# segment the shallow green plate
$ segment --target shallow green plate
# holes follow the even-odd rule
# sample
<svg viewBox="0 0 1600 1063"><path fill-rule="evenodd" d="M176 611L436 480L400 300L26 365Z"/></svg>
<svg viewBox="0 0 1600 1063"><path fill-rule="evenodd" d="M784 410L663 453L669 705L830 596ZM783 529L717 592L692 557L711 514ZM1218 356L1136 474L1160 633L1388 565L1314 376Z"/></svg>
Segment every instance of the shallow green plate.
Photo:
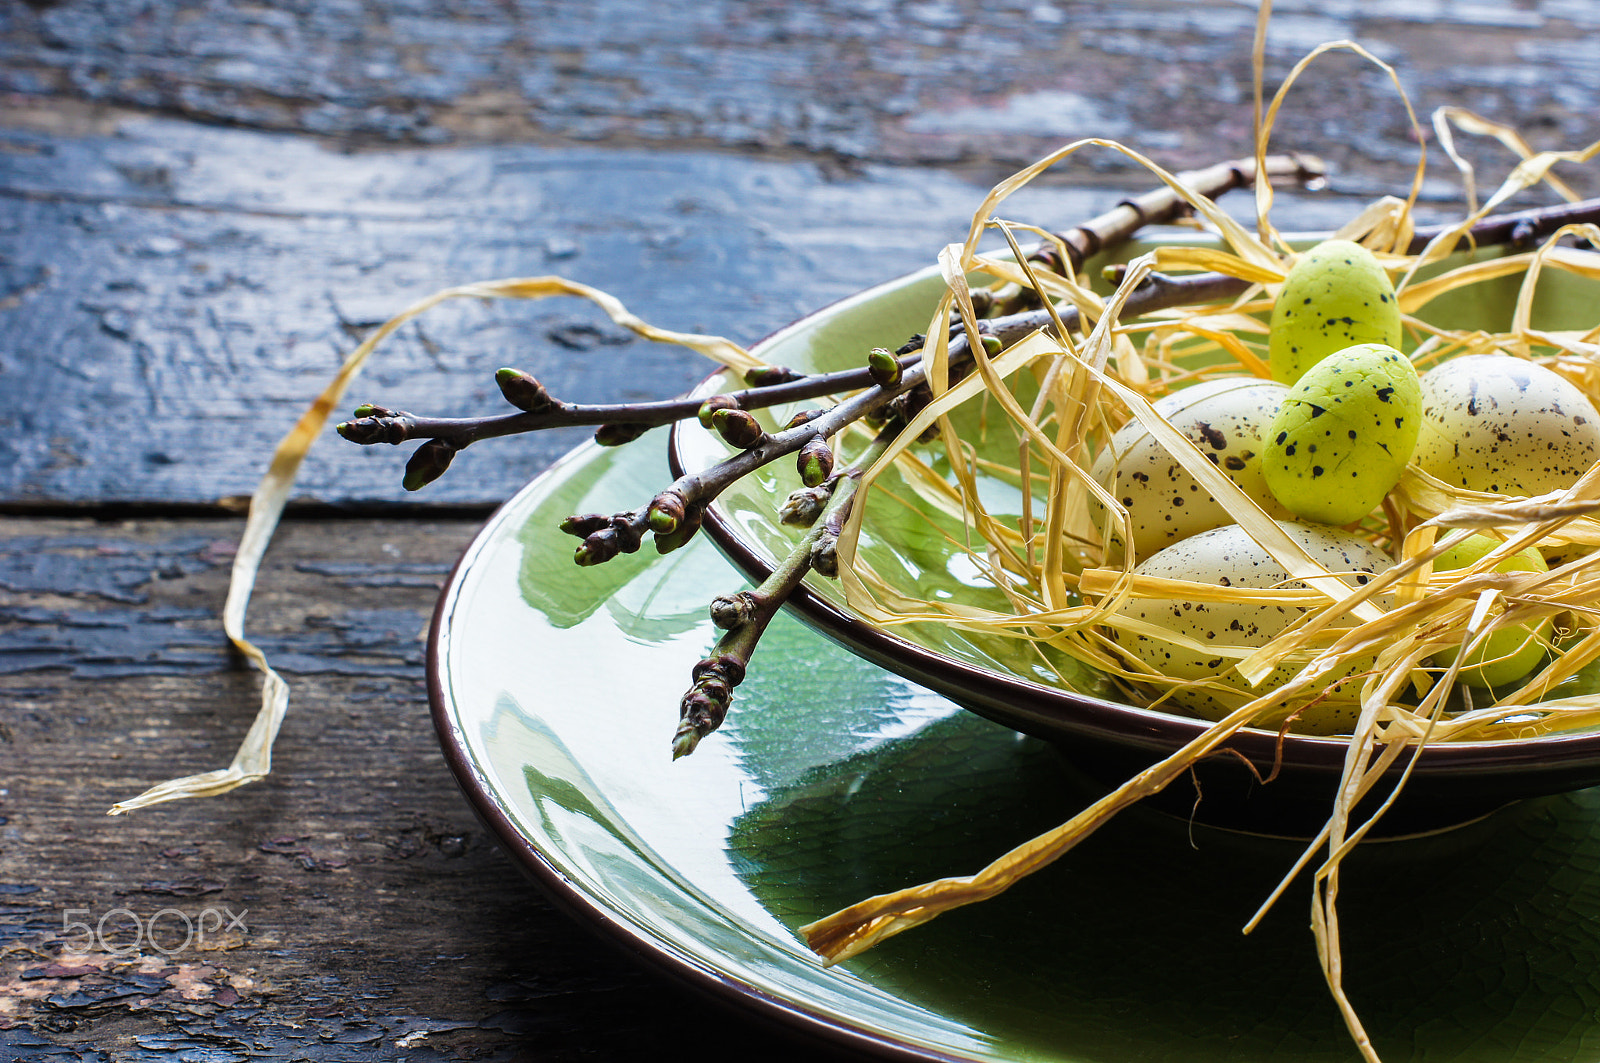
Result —
<svg viewBox="0 0 1600 1063"><path fill-rule="evenodd" d="M1089 790L1047 744L1001 727L851 655L786 617L774 623L726 725L691 757L672 763L668 747L690 667L716 639L703 610L708 597L743 581L705 541L661 558L648 549L592 570L571 565L572 540L553 528L568 513L629 509L651 496L663 478L663 442L657 432L618 452L584 447L510 501L469 548L441 598L429 658L435 718L450 765L480 814L525 868L569 908L674 976L822 1039L893 1058L977 1061L1330 1061L1356 1058L1315 964L1304 884L1297 884L1254 936L1238 931L1299 852L1295 844L1205 830L1141 808L1125 814L1061 861L998 899L944 916L835 969L811 958L794 928L866 895L976 867L1083 806ZM1349 861L1341 900L1349 991L1386 1060L1600 1061L1600 791L1527 801L1476 824L1428 839L1363 846Z"/></svg>

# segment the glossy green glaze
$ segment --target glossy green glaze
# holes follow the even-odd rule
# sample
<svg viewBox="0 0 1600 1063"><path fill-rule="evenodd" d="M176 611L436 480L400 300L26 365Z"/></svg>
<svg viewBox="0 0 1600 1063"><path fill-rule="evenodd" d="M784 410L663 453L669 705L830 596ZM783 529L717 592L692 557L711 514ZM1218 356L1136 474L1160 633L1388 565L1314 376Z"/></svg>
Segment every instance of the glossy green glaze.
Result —
<svg viewBox="0 0 1600 1063"><path fill-rule="evenodd" d="M703 539L662 558L649 549L596 569L577 569L555 524L569 513L633 507L659 482L664 456L659 432L619 451L580 450L502 509L468 552L442 600L433 662L442 735L459 779L510 849L568 904L681 977L739 997L752 1008L870 1049L982 1061L1345 1061L1356 1055L1315 966L1304 881L1297 882L1257 934L1238 931L1299 853L1298 845L1200 829L1136 808L1051 867L998 899L944 916L834 970L819 966L794 928L865 895L976 867L1082 807L1090 795L1047 746L980 719L833 646L786 617L774 623L726 725L691 757L673 763L668 748L689 667L717 637L703 613L708 596L742 582ZM1347 863L1341 902L1348 988L1385 1060L1575 1061L1600 1059L1600 792L1528 801L1479 823L1426 839L1363 846Z"/></svg>

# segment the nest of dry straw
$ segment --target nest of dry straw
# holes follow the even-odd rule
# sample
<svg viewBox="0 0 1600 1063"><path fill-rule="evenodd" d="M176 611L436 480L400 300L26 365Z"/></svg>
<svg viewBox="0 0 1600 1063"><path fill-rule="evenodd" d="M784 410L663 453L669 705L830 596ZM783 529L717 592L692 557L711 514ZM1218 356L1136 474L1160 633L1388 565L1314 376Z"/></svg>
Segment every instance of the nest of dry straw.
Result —
<svg viewBox="0 0 1600 1063"><path fill-rule="evenodd" d="M1559 697L1563 685L1600 655L1592 601L1600 541L1600 473L1591 472L1560 493L1529 499L1465 490L1410 466L1380 507L1350 529L1396 560L1396 566L1359 587L1350 587L1290 539L1259 505L1151 405L1198 381L1230 376L1267 377L1264 321L1295 254L1264 217L1260 234L1246 232L1200 196L1192 196L1197 213L1215 223L1226 249L1175 242L1134 261L1114 296L1098 296L1087 278L1045 273L1016 259L977 253L944 256L949 289L939 312L959 315L977 332L969 274L991 275L996 286L1024 284L1072 305L1087 328L1060 340L1042 331L994 356L975 350L976 372L952 384L943 370L944 342L930 349L936 400L863 479L864 498L841 538L844 588L853 609L886 626L932 620L981 634L1043 644L1120 680L1133 698L1156 704L1191 677L1164 675L1123 651L1110 633L1150 633L1118 609L1131 598L1299 606L1302 619L1262 647L1214 642L1205 647L1255 683L1287 663L1303 665L1297 680L1262 692L1249 719L1282 718L1314 699L1348 699L1378 730L1439 740L1525 737L1600 724L1591 699ZM1600 237L1594 225L1565 226L1533 251L1454 263L1457 238L1515 190L1509 187L1415 255L1393 249L1411 241L1408 202L1383 200L1334 236L1362 239L1393 274L1418 368L1470 354L1507 353L1545 366L1600 401L1600 381L1593 358L1600 326L1564 331L1536 328L1533 305L1552 273L1600 281L1600 255L1568 246L1568 237ZM1134 540L1128 509L1097 481L1090 468L1113 431L1133 418L1298 582L1291 588L1256 589L1156 579L1133 571L1138 558L1115 544ZM928 599L878 576L854 549L862 531L873 532L873 490L883 472L898 461L905 489L945 509L956 499L970 540L952 540L1006 597L1009 610L976 610L968 603ZM1555 618L1551 662L1487 704L1466 711L1449 697L1459 663L1447 670L1429 663L1442 650L1481 643L1503 628L1536 625ZM1010 429L1021 444L1011 479L1025 485L1022 517L989 512L978 487L980 446L964 434L974 419L952 416L973 402L983 404L986 434ZM1249 282L1244 294L1227 301L1122 319L1118 310L1143 279L1158 271L1166 284L1190 271L1218 272ZM1428 312L1433 303L1509 281L1518 285L1513 312L1502 329L1453 328ZM1430 562L1470 530L1492 534L1504 543L1472 567L1434 572ZM907 449L922 426L941 426L951 478L944 483ZM1495 573L1495 565L1531 545L1565 559L1548 573ZM1342 674L1359 663L1363 679L1330 689L1318 677Z"/></svg>

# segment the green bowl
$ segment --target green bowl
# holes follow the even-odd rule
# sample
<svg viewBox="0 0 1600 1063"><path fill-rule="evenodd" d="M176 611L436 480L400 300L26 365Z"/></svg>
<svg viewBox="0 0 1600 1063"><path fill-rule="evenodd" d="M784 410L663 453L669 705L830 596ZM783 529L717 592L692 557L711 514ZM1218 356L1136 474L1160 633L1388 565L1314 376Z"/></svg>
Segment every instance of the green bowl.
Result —
<svg viewBox="0 0 1600 1063"><path fill-rule="evenodd" d="M1047 738L1071 761L1103 786L1112 787L1192 740L1208 726L1206 722L1125 702L1106 678L1071 660L1038 661L1017 641L971 636L931 622L885 628L865 621L847 606L837 583L812 574L788 604L808 625L868 660L948 697L972 711L1020 731ZM1475 819L1520 798L1564 792L1600 784L1600 733L1583 732L1527 740L1439 743L1419 751L1402 795L1382 821L1381 831L1391 835L1424 832ZM1233 755L1213 756L1196 768L1202 801L1188 785L1153 803L1206 822L1254 832L1299 836L1316 832L1327 818L1347 750L1346 740L1245 729L1226 743ZM815 373L860 365L871 347L895 348L926 328L943 287L936 270L930 268L869 289L799 320L757 344L752 353L769 363ZM860 555L897 588L920 597L1004 608L1003 598L948 548L949 537L964 534L960 524L929 506L874 506L868 515ZM719 548L754 581L762 580L801 533L778 522L777 507L796 485L790 462L780 461L724 490L707 514L706 529ZM1518 292L1514 278L1442 296L1427 307L1427 316L1458 327L1499 329L1509 320ZM1535 323L1548 328L1590 327L1600 285L1548 270L1535 307ZM692 420L674 430L670 450L675 473L706 468L728 456L729 448ZM995 462L1014 463L1018 439L1001 419L966 410L962 436ZM1020 513L1021 494L1014 485L994 477L980 484L987 504L995 514ZM720 372L707 379L695 393L704 397L739 385ZM1124 253L1130 258L1154 245L1134 243ZM1449 269L1470 260L1464 253L1437 268Z"/></svg>

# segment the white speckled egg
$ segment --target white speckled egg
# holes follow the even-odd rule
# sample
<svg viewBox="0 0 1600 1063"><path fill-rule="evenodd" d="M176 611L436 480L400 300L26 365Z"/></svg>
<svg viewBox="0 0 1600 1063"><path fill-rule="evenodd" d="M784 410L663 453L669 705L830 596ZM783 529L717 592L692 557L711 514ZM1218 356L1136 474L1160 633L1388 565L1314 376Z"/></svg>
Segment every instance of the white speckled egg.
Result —
<svg viewBox="0 0 1600 1063"><path fill-rule="evenodd" d="M1475 355L1449 359L1422 375L1422 422L1413 461L1439 480L1472 490L1528 497L1568 487L1600 457L1600 412L1577 387L1544 366L1507 355Z"/></svg>
<svg viewBox="0 0 1600 1063"><path fill-rule="evenodd" d="M1197 533L1232 523L1234 518L1199 484L1136 419L1121 428L1099 453L1091 474L1120 500L1133 521L1135 556L1142 558ZM1251 377L1229 377L1199 383L1157 400L1153 407L1274 518L1287 518L1292 515L1274 498L1261 477L1261 438L1288 389L1286 385Z"/></svg>
<svg viewBox="0 0 1600 1063"><path fill-rule="evenodd" d="M1226 586L1258 588L1302 586L1237 524L1200 533L1160 551L1136 567L1139 574ZM1256 647L1271 640L1303 612L1300 607L1134 598L1120 612L1205 644ZM1194 651L1180 644L1152 637L1111 634L1150 667L1173 678L1218 680L1239 690L1237 698L1226 698L1198 688L1180 688L1168 700L1204 718L1216 719L1293 676L1299 667L1287 665L1253 690L1232 668L1238 658ZM1363 539L1333 527L1279 521L1280 526L1333 573L1350 573L1345 582L1357 586L1391 565L1391 558ZM1349 703L1328 701L1311 707L1297 722L1295 729L1311 733L1336 733L1354 724L1354 709Z"/></svg>

